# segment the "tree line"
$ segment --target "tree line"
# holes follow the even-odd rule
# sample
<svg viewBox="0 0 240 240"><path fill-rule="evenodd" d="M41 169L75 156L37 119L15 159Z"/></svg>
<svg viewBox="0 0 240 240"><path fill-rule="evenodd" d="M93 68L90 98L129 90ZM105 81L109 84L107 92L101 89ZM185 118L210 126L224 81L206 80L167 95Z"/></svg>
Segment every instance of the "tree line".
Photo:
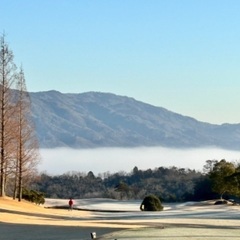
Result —
<svg viewBox="0 0 240 240"><path fill-rule="evenodd" d="M104 173L97 176L91 171L87 173L77 172L69 172L61 175L51 176L45 173L40 174L34 184L34 188L41 192L45 192L45 197L52 198L101 198L126 199L142 199L146 196L152 194L157 196L163 201L167 202L196 201L221 198L224 194L226 198L240 197L240 172L238 164L231 163L223 159L222 161L212 160L207 160L202 172L188 169L173 167L168 168L164 167L155 168L155 169L140 170L136 167L129 173L123 172L111 173Z"/></svg>
<svg viewBox="0 0 240 240"><path fill-rule="evenodd" d="M30 184L31 180L37 173L36 167L39 160L37 139L35 134L33 122L31 120L31 103L29 95L27 91L25 77L23 67L18 68L14 62L14 55L8 44L6 42L5 34L0 35L0 197L8 196L12 196L20 201L21 201L23 188L26 187Z"/></svg>

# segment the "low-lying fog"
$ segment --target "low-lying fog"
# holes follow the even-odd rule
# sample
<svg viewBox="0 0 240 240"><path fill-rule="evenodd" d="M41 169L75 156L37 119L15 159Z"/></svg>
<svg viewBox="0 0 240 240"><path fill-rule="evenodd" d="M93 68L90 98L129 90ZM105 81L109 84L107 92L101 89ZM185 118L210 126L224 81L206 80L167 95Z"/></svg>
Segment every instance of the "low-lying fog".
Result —
<svg viewBox="0 0 240 240"><path fill-rule="evenodd" d="M42 160L39 166L39 171L54 175L62 174L71 171L84 172L88 173L91 170L95 175L107 172L113 173L123 171L130 173L135 166L137 166L139 170L153 169L161 166L166 167L175 166L179 168L187 168L202 171L204 165L207 160L218 160L225 159L228 161L238 162L240 158L240 151L232 151L214 148L196 149L174 149L158 147L143 147L139 148L109 148L87 149L73 149L65 148L45 149L41 149L40 152Z"/></svg>

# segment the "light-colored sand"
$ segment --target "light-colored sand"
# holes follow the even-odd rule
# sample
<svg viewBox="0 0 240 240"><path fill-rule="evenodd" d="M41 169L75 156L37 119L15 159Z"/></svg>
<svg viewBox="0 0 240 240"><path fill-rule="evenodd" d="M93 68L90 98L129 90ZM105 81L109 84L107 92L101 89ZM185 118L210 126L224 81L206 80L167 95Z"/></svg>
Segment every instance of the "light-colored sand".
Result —
<svg viewBox="0 0 240 240"><path fill-rule="evenodd" d="M121 238L128 239L134 239L134 236L139 237L149 236L152 234L152 240L160 234L169 240L181 236L181 239L196 239L204 237L204 239L219 239L221 236L224 239L240 239L240 206L226 205L213 205L214 201L210 201L198 203L174 204L165 205L165 210L161 212L143 212L139 211L139 203L119 202L111 200L98 199L92 200L83 200L76 202L86 209L88 208L92 211L75 210L69 211L66 209L56 209L46 208L29 203L25 201L20 202L7 198L0 198L0 222L7 224L23 225L50 226L60 226L90 228L102 228L115 230L124 229L129 230L106 235L105 239ZM67 200L55 200L47 199L45 207L49 207L52 205L59 206L66 205ZM117 207L121 211L117 212L106 211L106 210L112 206L115 211ZM105 211L95 211L101 209Z"/></svg>
<svg viewBox="0 0 240 240"><path fill-rule="evenodd" d="M146 226L144 225L137 225L132 222L126 223L128 222L122 224L121 222L111 223L111 221L98 220L94 218L97 218L96 213L89 211L83 211L77 210L69 211L66 209L55 209L45 208L42 206L38 206L32 203L23 200L20 202L7 197L3 198L0 198L0 222L8 223L21 224L51 225L56 226L82 226L93 227L91 226L114 228L128 228Z"/></svg>

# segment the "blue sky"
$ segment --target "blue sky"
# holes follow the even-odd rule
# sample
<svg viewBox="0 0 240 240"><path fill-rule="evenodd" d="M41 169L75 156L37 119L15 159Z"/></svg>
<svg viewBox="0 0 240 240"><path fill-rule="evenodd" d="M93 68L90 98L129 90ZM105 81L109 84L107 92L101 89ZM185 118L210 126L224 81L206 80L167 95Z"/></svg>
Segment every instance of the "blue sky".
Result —
<svg viewBox="0 0 240 240"><path fill-rule="evenodd" d="M28 92L55 90L65 93L79 93L89 91L109 92L134 98L138 100L207 122L220 124L225 123L240 123L240 117L240 83L239 79L240 73L240 1L203 0L199 1L188 0L68 0L1 0L0 31L5 32L7 41L15 56L15 62L18 66L23 65L26 77Z"/></svg>

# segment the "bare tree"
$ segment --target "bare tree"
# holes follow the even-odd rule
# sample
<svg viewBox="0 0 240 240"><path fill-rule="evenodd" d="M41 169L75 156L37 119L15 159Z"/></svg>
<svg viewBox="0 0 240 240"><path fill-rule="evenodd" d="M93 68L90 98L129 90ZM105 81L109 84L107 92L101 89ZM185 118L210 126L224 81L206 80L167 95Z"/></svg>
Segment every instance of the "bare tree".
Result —
<svg viewBox="0 0 240 240"><path fill-rule="evenodd" d="M18 75L17 88L17 101L16 106L15 117L17 129L15 137L16 145L16 184L18 200L21 201L22 199L22 191L24 184L26 185L31 176L36 171L36 167L39 162L38 145L37 139L35 133L33 123L31 119L31 103L29 93L27 92L24 73L22 67Z"/></svg>
<svg viewBox="0 0 240 240"><path fill-rule="evenodd" d="M13 196L16 197L17 195L20 202L22 198L22 192L23 186L27 184L30 178L32 178L39 160L37 138L35 137L35 133L31 118L31 113L30 109L31 105L30 98L26 88L24 73L22 67L19 73L13 61L14 56L12 52L5 41L5 35L3 34L0 38L0 195L5 197L8 183L8 179L13 189ZM17 85L17 89L13 90L13 89L11 89Z"/></svg>
<svg viewBox="0 0 240 240"><path fill-rule="evenodd" d="M8 166L9 152L7 151L8 147L11 143L12 134L7 131L12 130L9 126L11 121L12 110L13 110L11 102L11 87L16 80L16 67L13 61L14 56L12 52L9 48L7 43L5 41L5 35L3 34L0 38L0 196L5 196L6 181L7 171Z"/></svg>

